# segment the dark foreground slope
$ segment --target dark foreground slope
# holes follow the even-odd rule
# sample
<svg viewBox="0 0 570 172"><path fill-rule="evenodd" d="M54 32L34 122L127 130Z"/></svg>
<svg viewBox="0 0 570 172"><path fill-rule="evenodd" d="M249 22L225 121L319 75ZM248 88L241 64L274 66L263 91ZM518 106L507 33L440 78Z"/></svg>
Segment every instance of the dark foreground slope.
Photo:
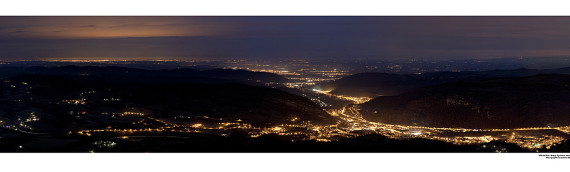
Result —
<svg viewBox="0 0 570 172"><path fill-rule="evenodd" d="M242 120L253 125L268 125L287 122L294 118L299 118L298 122L309 121L316 123L330 124L336 121L315 104L308 99L271 88L251 86L236 83L216 84L174 83L155 84L90 81L80 81L57 76L35 75L21 75L4 80L0 85L0 119L3 123L23 127L17 124L29 118L28 125L36 131L40 130L53 131L59 130L67 131L79 128L99 128L109 126L110 122L127 112L141 113L147 116L171 118L178 116L192 117L199 116L207 116L213 118L222 118L226 121ZM33 122L32 116L36 116L41 120Z"/></svg>
<svg viewBox="0 0 570 172"><path fill-rule="evenodd" d="M328 83L320 85L323 89L331 90L333 94L356 96L361 96L374 97L379 95L388 96L394 96L417 88L457 81L486 79L504 77L519 77L530 76L540 74L570 74L570 68L550 69L543 70L529 69L523 69L509 70L473 71L459 72L437 72L418 74L400 74L378 73L362 73L356 74Z"/></svg>
<svg viewBox="0 0 570 172"><path fill-rule="evenodd" d="M51 135L43 135L39 136L13 132L0 128L0 135L5 136L0 139L0 152L118 152L164 152L168 153L177 152L280 152L284 153L301 152L498 152L529 152L513 144L495 141L481 145L454 145L446 142L423 139L395 140L379 135L367 135L359 137L342 139L330 142L301 141L293 142L276 135L269 135L256 138L247 137L237 131L226 137L199 133L194 133L177 136L131 137L127 139L117 138L104 138L73 136ZM99 146L101 140L114 143L114 146Z"/></svg>
<svg viewBox="0 0 570 172"><path fill-rule="evenodd" d="M444 84L418 89L396 96L390 96L378 97L360 106L365 118L374 121L380 121L386 123L446 127L489 128L509 128L539 126L551 126L570 125L570 75L561 75L552 74L527 77L501 78L473 81L464 81Z"/></svg>
<svg viewBox="0 0 570 172"><path fill-rule="evenodd" d="M106 152L119 152L123 151L132 152L140 152L144 151L159 152L281 152L285 153L306 152L493 152L497 151L510 152L526 152L528 151L513 144L493 142L486 145L484 149L481 145L456 145L446 142L423 139L396 140L380 135L367 135L354 138L346 138L331 142L301 141L292 142L275 135L269 135L258 138L249 138L237 136L222 137L200 136L196 135L192 140L202 140L198 141L188 142L189 139L165 138L144 139L139 141L132 141L124 140L119 143L120 146L109 149L99 149L99 151Z"/></svg>
<svg viewBox="0 0 570 172"><path fill-rule="evenodd" d="M238 84L166 84L142 86L129 86L120 88L111 94L121 97L127 102L131 102L142 108L151 109L151 113L163 116L192 115L197 116L204 115L216 118L223 118L236 120L240 119L255 124L280 124L289 122L293 118L298 118L302 121L309 121L320 124L331 124L336 121L318 106L308 99L300 96L290 94L279 90L268 88L250 86Z"/></svg>

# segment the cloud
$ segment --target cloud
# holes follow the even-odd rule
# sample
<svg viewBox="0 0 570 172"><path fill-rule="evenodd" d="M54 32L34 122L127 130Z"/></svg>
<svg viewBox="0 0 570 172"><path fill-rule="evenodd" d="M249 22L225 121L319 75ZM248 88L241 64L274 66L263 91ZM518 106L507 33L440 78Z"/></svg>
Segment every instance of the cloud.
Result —
<svg viewBox="0 0 570 172"><path fill-rule="evenodd" d="M12 33L25 33L30 31L22 30L19 30L11 32Z"/></svg>

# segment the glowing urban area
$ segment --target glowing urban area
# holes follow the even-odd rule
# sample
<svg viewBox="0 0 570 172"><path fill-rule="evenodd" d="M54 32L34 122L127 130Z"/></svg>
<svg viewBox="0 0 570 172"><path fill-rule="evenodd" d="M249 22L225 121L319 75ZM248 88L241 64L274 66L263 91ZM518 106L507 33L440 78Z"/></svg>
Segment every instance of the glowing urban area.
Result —
<svg viewBox="0 0 570 172"><path fill-rule="evenodd" d="M376 72L412 75L450 71L455 74L465 71L485 71L494 69L493 63L479 60L455 62L437 62L417 60L412 58L396 62L381 62L361 60L240 60L210 60L206 59L184 60L117 60L100 58L89 60L67 58L67 59L21 60L1 61L1 66L48 66L46 70L71 65L78 67L95 66L131 67L137 69L147 69L151 65L156 71L189 68L202 70L217 69L270 73L284 77L286 82L255 78L247 78L247 82L274 89L289 90L310 100L330 116L326 117L335 120L330 123L304 119L303 114L288 116L286 120L259 125L238 116L224 117L219 114L198 114L158 115L142 106L130 106L128 102L124 102L126 98L119 95L108 94L109 90L87 89L71 97L61 97L49 104L63 106L71 110L64 112L72 118L85 119L101 116L111 119L120 119L129 123L105 126L97 125L86 125L70 131L61 131L69 136L80 137L95 137L112 136L113 139L104 139L93 141L93 146L110 148L118 146L117 140L134 140L155 137L184 137L184 133L196 133L228 137L235 130L244 131L251 139L270 135L281 136L293 142L305 141L328 142L374 134L385 136L391 139L403 140L420 138L441 141L459 145L482 145L494 141L501 141L515 144L529 151L548 149L570 138L570 126L550 125L526 127L494 128L487 127L483 128L424 126L420 123L416 125L408 125L370 120L363 115L362 105L379 96L386 96L380 94L370 95L344 94L331 88L327 84L358 73ZM41 109L31 107L21 112L17 119L0 118L0 123L3 128L13 131L38 136L48 134L33 125L44 120ZM11 99L14 107L23 102L40 101L29 95L43 87L38 81L6 78L2 82L2 88L10 90L2 99ZM101 108L91 112L89 107L99 104L119 104L124 103L127 108L120 110ZM470 106L469 101L461 98L453 99L448 98L447 104ZM474 63L475 68L463 69L452 63ZM89 76L93 73L77 73L77 76ZM19 149L24 149L26 145L19 145ZM381 114L381 109L373 112Z"/></svg>

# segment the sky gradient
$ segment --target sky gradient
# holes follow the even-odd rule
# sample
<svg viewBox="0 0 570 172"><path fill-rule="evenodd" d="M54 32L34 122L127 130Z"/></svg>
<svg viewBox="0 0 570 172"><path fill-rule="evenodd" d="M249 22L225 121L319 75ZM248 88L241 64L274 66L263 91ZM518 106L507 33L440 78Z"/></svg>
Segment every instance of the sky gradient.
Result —
<svg viewBox="0 0 570 172"><path fill-rule="evenodd" d="M546 56L570 56L570 17L0 17L0 59L29 59L59 57L171 57L264 58L313 58L317 59L340 58L392 58L459 59Z"/></svg>

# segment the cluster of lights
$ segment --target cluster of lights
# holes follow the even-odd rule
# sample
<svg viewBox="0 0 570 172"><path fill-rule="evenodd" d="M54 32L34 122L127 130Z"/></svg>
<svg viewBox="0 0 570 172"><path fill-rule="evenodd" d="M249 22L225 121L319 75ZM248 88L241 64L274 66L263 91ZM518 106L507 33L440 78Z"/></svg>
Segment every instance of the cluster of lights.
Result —
<svg viewBox="0 0 570 172"><path fill-rule="evenodd" d="M114 98L104 98L103 101L110 102L120 101L122 99Z"/></svg>
<svg viewBox="0 0 570 172"><path fill-rule="evenodd" d="M82 105L86 104L86 100L85 102L86 99L72 99L68 100L63 100L59 101L62 103L71 104L77 105L81 104Z"/></svg>
<svg viewBox="0 0 570 172"><path fill-rule="evenodd" d="M120 114L122 116L143 116L146 114L139 112L133 112L127 111Z"/></svg>
<svg viewBox="0 0 570 172"><path fill-rule="evenodd" d="M339 99L351 101L355 103L356 104L361 104L369 101L373 98L367 97L355 97L339 95L331 94L331 90L328 90L326 91L315 88L311 90L316 93L325 95L327 96L331 96Z"/></svg>
<svg viewBox="0 0 570 172"><path fill-rule="evenodd" d="M112 148L116 146L117 144L116 142L110 141L96 141L92 144L95 145L100 148Z"/></svg>

